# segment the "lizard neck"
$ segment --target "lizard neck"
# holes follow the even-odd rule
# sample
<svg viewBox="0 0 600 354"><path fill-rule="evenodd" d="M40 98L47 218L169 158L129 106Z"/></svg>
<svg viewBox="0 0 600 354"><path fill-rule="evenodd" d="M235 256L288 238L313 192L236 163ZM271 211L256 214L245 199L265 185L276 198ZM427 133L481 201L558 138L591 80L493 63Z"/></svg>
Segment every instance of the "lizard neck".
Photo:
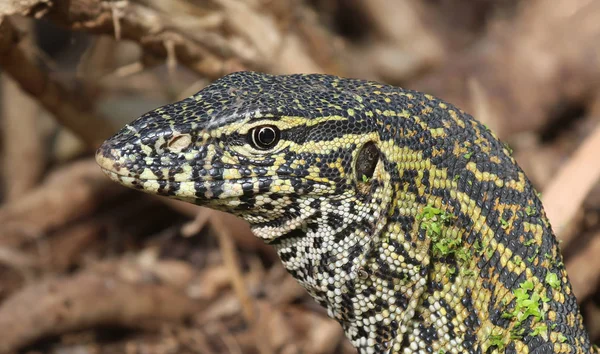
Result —
<svg viewBox="0 0 600 354"><path fill-rule="evenodd" d="M354 346L358 348L378 348L382 351L399 332L400 325L406 327L416 307L425 284L425 274L420 267L426 255L406 254L407 259L412 259L415 266L390 268L389 259L381 258L380 254L389 254L387 250L382 250L381 245L386 244L390 226L387 212L392 202L393 191L377 177L359 187L363 192L359 194L354 193L310 201L313 212L299 220L284 223L278 238L268 244L274 245L284 266L309 293L318 302L328 310L328 314L340 323ZM400 240L389 240L400 249ZM266 230L254 229L259 234Z"/></svg>
<svg viewBox="0 0 600 354"><path fill-rule="evenodd" d="M449 352L454 349L500 352L511 349L521 352L541 348L549 352L558 337L563 346L585 354L589 344L557 247L538 200L533 196L531 210L526 207L515 207L508 213L486 212L461 196L457 190L452 192L460 202L428 196L420 201L397 200L400 195L389 189L373 188L373 202L361 204L346 197L319 201L318 211L300 223L275 245L284 265L318 302L327 308L329 315L342 324L347 336L358 349L366 353L373 348L378 352L415 352L428 347ZM386 213L381 213L392 200L402 207ZM504 218L511 220L509 227L497 220Z"/></svg>

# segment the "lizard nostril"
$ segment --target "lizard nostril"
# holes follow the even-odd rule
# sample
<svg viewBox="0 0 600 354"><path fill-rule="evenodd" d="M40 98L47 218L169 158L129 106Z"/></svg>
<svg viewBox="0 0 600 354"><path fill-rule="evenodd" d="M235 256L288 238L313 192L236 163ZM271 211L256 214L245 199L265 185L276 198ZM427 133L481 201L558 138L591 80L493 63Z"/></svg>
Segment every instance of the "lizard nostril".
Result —
<svg viewBox="0 0 600 354"><path fill-rule="evenodd" d="M113 160L118 156L118 152L109 141L107 141L102 144L96 151L96 157L98 158L113 159Z"/></svg>
<svg viewBox="0 0 600 354"><path fill-rule="evenodd" d="M169 141L167 145L169 149L173 152L180 152L190 146L192 141L191 136L188 134L183 134L179 135L176 135L172 137Z"/></svg>
<svg viewBox="0 0 600 354"><path fill-rule="evenodd" d="M107 141L97 149L95 156L96 162L105 170L116 172L122 168L120 161L122 157L121 152L118 148L115 148L113 144L109 141Z"/></svg>

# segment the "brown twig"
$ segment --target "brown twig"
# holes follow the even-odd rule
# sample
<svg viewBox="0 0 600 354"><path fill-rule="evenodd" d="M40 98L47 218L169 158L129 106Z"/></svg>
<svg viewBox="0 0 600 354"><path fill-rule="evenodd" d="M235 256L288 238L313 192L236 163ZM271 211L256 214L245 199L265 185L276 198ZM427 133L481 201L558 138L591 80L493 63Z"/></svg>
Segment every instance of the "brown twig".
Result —
<svg viewBox="0 0 600 354"><path fill-rule="evenodd" d="M563 242L563 247L565 247L573 240L574 234L563 232L570 222L574 219L581 207L585 199L600 179L600 165L598 162L598 153L600 150L600 124L596 128L581 145L569 160L561 168L554 178L546 188L543 194L544 207L547 215L556 234Z"/></svg>
<svg viewBox="0 0 600 354"><path fill-rule="evenodd" d="M222 256L225 264L229 271L232 286L241 304L244 317L250 329L256 335L256 346L261 354L268 354L272 353L272 349L268 345L268 343L262 338L261 327L257 322L256 306L249 294L245 284L242 272L240 268L239 257L231 235L227 232L227 228L221 224L221 220L217 218L210 221L212 228L218 238Z"/></svg>
<svg viewBox="0 0 600 354"><path fill-rule="evenodd" d="M324 61L323 50L317 60L313 60L311 46L324 43L318 38L331 38L327 31L309 31L312 37L308 42L299 37L309 32L295 31L293 26L278 26L277 15L258 5L239 1L214 0L211 10L202 8L206 5L176 2L167 16L162 5L146 0L137 0L116 4L106 0L75 0L48 5L45 1L39 0L36 7L33 0L29 8L19 13L35 17L46 16L64 27L74 30L84 30L91 33L106 34L121 38L134 40L142 46L146 54L145 61L149 65L168 57L170 47L177 61L204 77L215 79L233 71L253 69L283 73L302 72L323 72L323 66L337 69L336 56L330 54ZM304 17L301 21L310 21L314 27L318 26L317 22ZM294 11L294 2L289 2L289 7ZM201 15L191 16L189 12ZM169 41L172 45L164 46Z"/></svg>
<svg viewBox="0 0 600 354"><path fill-rule="evenodd" d="M11 0L7 1L0 2L0 17L12 15L17 14L25 14L29 13L32 9L37 8L40 13L43 13L44 9L51 5L52 1L50 0Z"/></svg>
<svg viewBox="0 0 600 354"><path fill-rule="evenodd" d="M37 260L32 256L21 251L5 247L0 247L0 264L22 271L25 269L34 267L38 264Z"/></svg>
<svg viewBox="0 0 600 354"><path fill-rule="evenodd" d="M196 218L191 223L187 224L183 230L184 236L190 236L199 232L210 220L220 219L219 223L224 227L231 231L230 234L237 246L243 249L251 251L257 251L273 260L278 258L273 248L267 245L252 233L248 223L234 215L206 208L175 200L158 197L161 200L178 211L190 217Z"/></svg>
<svg viewBox="0 0 600 354"><path fill-rule="evenodd" d="M600 281L599 271L600 269L600 257L597 256L600 254L600 233L597 233L592 239L587 246L569 260L566 266L572 285L575 294L580 302L595 291Z"/></svg>
<svg viewBox="0 0 600 354"><path fill-rule="evenodd" d="M97 118L91 111L91 104L75 96L56 81L49 78L47 74L36 65L23 51L19 46L20 36L7 17L0 17L0 67L7 73L19 84L21 88L40 102L45 109L52 113L57 120L85 142L94 148L111 135L114 131L105 120Z"/></svg>
<svg viewBox="0 0 600 354"><path fill-rule="evenodd" d="M133 40L141 44L147 54L152 56L145 58L149 63L167 57L168 53L164 43L171 40L178 60L193 70L204 76L214 79L230 72L246 68L238 58L219 57L210 48L215 43L210 41L213 37L201 35L204 31L200 28L196 28L196 32L193 36L187 29L182 30L180 23L188 23L188 21L176 21L182 17L189 18L183 14L179 14L178 18L170 18L141 1L120 2L117 9L112 1L98 0L74 0L74 1L54 3L50 8L43 8L44 14L58 24L73 30L83 30L98 34L108 34L120 38ZM219 41L220 53L232 53L231 48L225 47L227 41ZM37 12L30 15L37 16ZM118 13L118 20L114 17ZM114 23L118 23L117 29Z"/></svg>
<svg viewBox="0 0 600 354"><path fill-rule="evenodd" d="M4 151L3 170L5 196L7 201L18 198L35 186L42 177L46 162L46 157L44 139L40 125L39 108L35 101L23 94L8 76L4 75L0 78L2 96L1 94L2 107L0 114L2 118L2 150Z"/></svg>
<svg viewBox="0 0 600 354"><path fill-rule="evenodd" d="M24 237L42 235L68 223L90 214L104 201L112 199L126 191L123 187L114 184L104 176L92 159L74 163L58 170L51 174L43 184L15 201L0 207L0 243L4 246L14 246L19 244Z"/></svg>
<svg viewBox="0 0 600 354"><path fill-rule="evenodd" d="M221 252L225 264L229 271L232 286L236 293L241 303L244 317L248 323L254 323L256 317L254 305L252 299L249 295L244 281L242 272L240 268L239 259L235 245L228 234L220 223L221 222L212 222L212 228L218 238Z"/></svg>
<svg viewBox="0 0 600 354"><path fill-rule="evenodd" d="M356 45L352 50L352 54L348 59L351 63L352 72L357 73L362 77L366 77L381 81L394 82L401 82L413 77L422 72L431 68L442 60L443 48L440 38L436 37L421 15L423 5L421 1L409 0L404 1L384 0L359 0L351 2L358 8L354 10L362 16L367 17L366 21L372 27L370 39ZM346 7L352 7L349 3Z"/></svg>

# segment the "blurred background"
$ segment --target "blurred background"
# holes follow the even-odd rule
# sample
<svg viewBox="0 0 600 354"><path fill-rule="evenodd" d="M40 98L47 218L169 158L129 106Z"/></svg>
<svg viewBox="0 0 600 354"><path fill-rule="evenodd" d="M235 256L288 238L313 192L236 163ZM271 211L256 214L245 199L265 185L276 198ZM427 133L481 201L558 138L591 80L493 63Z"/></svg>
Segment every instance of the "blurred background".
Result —
<svg viewBox="0 0 600 354"><path fill-rule="evenodd" d="M600 0L571 0L155 0L1 0L0 11L0 353L354 353L338 324L330 320L283 269L273 251L252 236L246 223L231 216L127 190L104 177L93 160L94 149L119 128L148 110L189 96L222 75L243 69L276 73L320 72L375 80L437 95L473 114L513 148L516 159L539 191L562 248L571 280L592 338L600 344L600 162Z"/></svg>

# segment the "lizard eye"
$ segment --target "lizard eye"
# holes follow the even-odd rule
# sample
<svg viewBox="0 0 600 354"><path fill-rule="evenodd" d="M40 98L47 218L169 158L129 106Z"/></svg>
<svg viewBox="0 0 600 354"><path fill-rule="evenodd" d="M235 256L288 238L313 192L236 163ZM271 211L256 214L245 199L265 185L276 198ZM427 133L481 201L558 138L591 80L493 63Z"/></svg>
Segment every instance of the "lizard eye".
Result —
<svg viewBox="0 0 600 354"><path fill-rule="evenodd" d="M262 150L268 149L274 147L278 142L280 138L280 130L275 126L269 125L264 126L258 126L251 129L248 133L248 138L249 142L254 148Z"/></svg>

